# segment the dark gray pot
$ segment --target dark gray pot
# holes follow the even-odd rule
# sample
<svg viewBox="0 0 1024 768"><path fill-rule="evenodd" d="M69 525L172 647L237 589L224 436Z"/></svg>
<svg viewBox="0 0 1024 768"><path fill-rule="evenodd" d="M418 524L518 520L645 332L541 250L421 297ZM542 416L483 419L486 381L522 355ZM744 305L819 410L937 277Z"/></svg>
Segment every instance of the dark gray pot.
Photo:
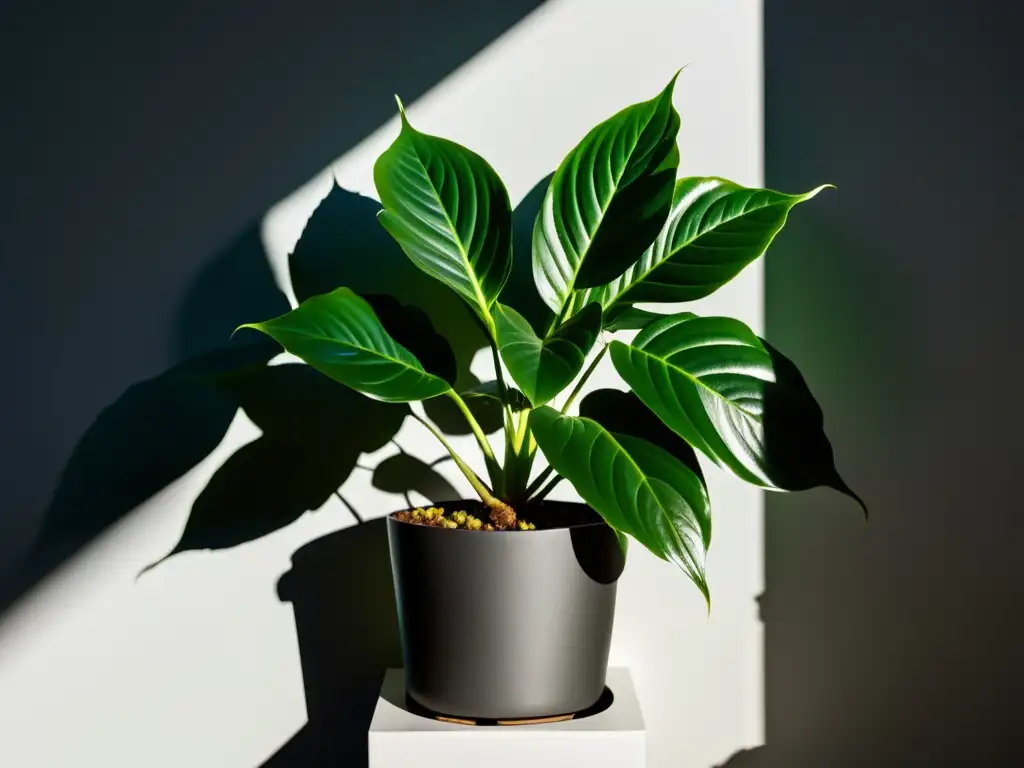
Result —
<svg viewBox="0 0 1024 768"><path fill-rule="evenodd" d="M595 704L604 690L615 605L616 584L625 560L613 531L586 506L546 502L529 518L539 526L535 531L478 532L421 526L388 518L388 534L408 694L417 703L433 712L466 718L507 719L530 718L577 712ZM590 522L567 527L545 528L545 510L585 514ZM448 502L446 509L471 508L469 503Z"/></svg>

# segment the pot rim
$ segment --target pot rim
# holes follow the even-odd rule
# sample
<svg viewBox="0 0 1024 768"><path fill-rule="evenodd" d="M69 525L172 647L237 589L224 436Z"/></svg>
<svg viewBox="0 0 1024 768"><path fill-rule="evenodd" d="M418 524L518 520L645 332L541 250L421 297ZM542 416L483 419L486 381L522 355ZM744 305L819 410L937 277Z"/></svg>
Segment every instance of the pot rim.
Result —
<svg viewBox="0 0 1024 768"><path fill-rule="evenodd" d="M526 533L515 528L503 530L485 531L475 531L462 528L450 529L404 521L396 519L395 515L404 512L410 512L414 509L421 509L425 506L420 506L396 510L387 514L386 519L389 525L394 524L447 533L456 533L475 534L479 533L498 534ZM594 509L584 502L568 501L559 501L547 502L543 501L539 504L547 503L587 508L596 515L598 519L591 522L575 523L569 525L547 528L537 528L527 533L533 534L550 534L577 529L609 525ZM438 502L432 502L429 506L443 506L447 504L483 504L479 500L463 499L457 499Z"/></svg>

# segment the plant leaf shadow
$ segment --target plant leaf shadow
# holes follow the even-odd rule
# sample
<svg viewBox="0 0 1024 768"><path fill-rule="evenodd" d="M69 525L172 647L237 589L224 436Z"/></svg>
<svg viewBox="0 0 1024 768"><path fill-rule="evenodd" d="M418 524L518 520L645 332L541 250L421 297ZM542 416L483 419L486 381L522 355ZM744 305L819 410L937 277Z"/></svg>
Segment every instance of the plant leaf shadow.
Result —
<svg viewBox="0 0 1024 768"><path fill-rule="evenodd" d="M297 520L303 513L321 508L349 477L363 453L377 450L393 439L409 411L407 406L370 400L333 382L304 364L285 364L223 374L218 381L263 433L259 438L243 446L225 461L195 500L181 539L167 557L188 550L229 548L260 538ZM431 478L418 478L426 486ZM358 436L339 440L339 435Z"/></svg>
<svg viewBox="0 0 1024 768"><path fill-rule="evenodd" d="M409 411L408 406L369 400L301 364L269 364L281 349L261 338L229 335L237 325L285 313L289 305L270 269L256 223L203 267L181 302L171 352L180 364L131 388L97 416L79 442L61 476L30 566L0 597L1 612L80 547L200 464L221 443L239 409L260 429L260 436L237 449L216 471L194 501L183 534L166 557L188 550L223 550L247 543L287 526L308 511L318 510L345 482L365 455L393 442ZM293 604L302 660L309 723L264 765L365 765L367 730L384 668L402 665L384 520L372 520L318 539L294 553L292 569L280 584L280 598ZM427 354L461 389L479 383L468 367L486 340L469 310L451 291L414 267L376 221L378 202L334 186L310 219L289 261L292 285L299 300L345 285L368 297L391 294L411 312L423 312L437 333L419 325L405 343L435 347ZM375 488L408 497L412 490L434 502L457 498L459 492L435 469L444 459L429 462L400 451L371 468ZM516 210L518 257L506 290L508 299L540 323L550 314L533 289L525 220L532 221L546 185L545 179ZM428 413L447 434L469 434L465 420L445 397L425 405ZM473 398L469 405L489 434L501 429L501 409L487 398ZM379 301L383 322L401 326L401 307ZM452 343L450 352L435 345L438 334ZM342 498L360 522L363 516Z"/></svg>

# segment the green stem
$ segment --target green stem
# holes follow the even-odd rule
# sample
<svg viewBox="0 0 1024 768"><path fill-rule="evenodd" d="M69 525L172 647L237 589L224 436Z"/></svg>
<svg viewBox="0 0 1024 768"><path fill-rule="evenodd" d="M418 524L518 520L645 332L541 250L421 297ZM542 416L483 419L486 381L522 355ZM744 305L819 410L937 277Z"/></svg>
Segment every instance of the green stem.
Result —
<svg viewBox="0 0 1024 768"><path fill-rule="evenodd" d="M554 471L553 467L549 466L543 470L533 482L528 486L527 491L528 497L534 495L544 482Z"/></svg>
<svg viewBox="0 0 1024 768"><path fill-rule="evenodd" d="M531 408L525 408L520 412L518 425L513 442L513 450L516 455L521 454L524 442L526 438L530 412Z"/></svg>
<svg viewBox="0 0 1024 768"><path fill-rule="evenodd" d="M562 476L555 476L530 500L535 502L543 499L553 490L556 485L564 479Z"/></svg>
<svg viewBox="0 0 1024 768"><path fill-rule="evenodd" d="M412 416L429 430L435 436L448 452L456 465L485 504L491 505L497 501L490 490L479 477L456 453L452 447L438 430L429 422L413 412Z"/></svg>
<svg viewBox="0 0 1024 768"><path fill-rule="evenodd" d="M495 371L495 376L498 386L499 394L503 408L503 420L506 443L507 447L511 445L513 441L513 413L509 402L507 386L504 379L500 356L496 341L496 335L492 334L489 345L491 349L493 364Z"/></svg>
<svg viewBox="0 0 1024 768"><path fill-rule="evenodd" d="M580 378L577 384L562 407L561 411L564 415L581 391L583 387L598 365L608 350L608 345L604 345L598 354Z"/></svg>
<svg viewBox="0 0 1024 768"><path fill-rule="evenodd" d="M461 396L453 389L449 389L446 394L453 400L462 412L475 436L485 457L490 461L496 463L496 461L491 447L484 432Z"/></svg>

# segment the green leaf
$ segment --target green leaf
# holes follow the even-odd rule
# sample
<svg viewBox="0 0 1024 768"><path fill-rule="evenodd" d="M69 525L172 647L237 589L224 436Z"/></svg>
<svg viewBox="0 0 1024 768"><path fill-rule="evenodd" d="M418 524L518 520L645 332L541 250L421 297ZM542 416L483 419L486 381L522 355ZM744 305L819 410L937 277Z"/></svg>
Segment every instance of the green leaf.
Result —
<svg viewBox="0 0 1024 768"><path fill-rule="evenodd" d="M648 311L626 304L615 305L611 311L605 314L604 329L613 332L623 330L640 330L655 321L666 316L665 314Z"/></svg>
<svg viewBox="0 0 1024 768"><path fill-rule="evenodd" d="M489 310L500 294L512 267L511 239L512 217L508 193L497 174L485 160L468 149L448 140L421 133L412 128L399 102L402 124L400 135L374 164L374 181L384 210L379 213L379 220L416 266L449 286L468 302L490 330L492 326Z"/></svg>
<svg viewBox="0 0 1024 768"><path fill-rule="evenodd" d="M405 402L435 397L448 391L451 387L443 378L427 372L413 354L399 344L386 332L369 304L349 289L340 288L330 293L308 299L289 313L261 323L246 324L239 327L256 329L274 338L284 349L300 358L314 368L343 384L380 400L392 402Z"/></svg>
<svg viewBox="0 0 1024 768"><path fill-rule="evenodd" d="M704 475L693 447L667 426L632 392L625 392L614 389L599 389L591 392L580 402L579 415L597 422L612 433L627 435L644 440L666 451L684 464L704 481Z"/></svg>
<svg viewBox="0 0 1024 768"><path fill-rule="evenodd" d="M795 205L811 199L828 185L822 186L801 195L790 195L764 189L746 188L724 179L709 177L692 177L679 180L676 185L671 209L665 227L639 260L608 284L592 291L580 300L600 300L605 307L636 302L680 302L697 300L709 295L728 282L753 261L761 256L785 223L789 212Z"/></svg>
<svg viewBox="0 0 1024 768"><path fill-rule="evenodd" d="M693 580L710 605L710 599L705 574L706 552L711 533L710 504L702 478L662 449L642 439L610 432L593 420L563 415L548 406L531 413L531 426L540 449L554 470L570 481L582 498L614 528L632 536L656 555L677 565Z"/></svg>
<svg viewBox="0 0 1024 768"><path fill-rule="evenodd" d="M772 490L802 490L821 485L839 490L863 504L841 478L834 465L833 450L824 432L822 411L795 366L738 320L681 313L656 322L640 332L631 346L617 341L610 346L614 367L633 391L663 422L708 457L746 481Z"/></svg>
<svg viewBox="0 0 1024 768"><path fill-rule="evenodd" d="M661 231L668 215L679 157L675 143L680 121L671 101L675 77L655 99L630 106L594 128L564 159L551 180L535 222L533 237L533 269L535 282L544 301L559 317L575 291L602 285L617 277L640 257ZM584 306L587 301L572 304L572 311Z"/></svg>
<svg viewBox="0 0 1024 768"><path fill-rule="evenodd" d="M489 380L460 392L462 398L487 398L502 403L501 388L497 380ZM505 386L506 395L505 402L515 413L531 406L529 402L521 391L513 387Z"/></svg>
<svg viewBox="0 0 1024 768"><path fill-rule="evenodd" d="M599 304L593 303L559 326L547 338L541 339L526 320L514 310L501 304L496 304L495 319L499 352L512 378L534 406L543 405L569 385L582 368L588 353L593 346L601 329L602 310Z"/></svg>

